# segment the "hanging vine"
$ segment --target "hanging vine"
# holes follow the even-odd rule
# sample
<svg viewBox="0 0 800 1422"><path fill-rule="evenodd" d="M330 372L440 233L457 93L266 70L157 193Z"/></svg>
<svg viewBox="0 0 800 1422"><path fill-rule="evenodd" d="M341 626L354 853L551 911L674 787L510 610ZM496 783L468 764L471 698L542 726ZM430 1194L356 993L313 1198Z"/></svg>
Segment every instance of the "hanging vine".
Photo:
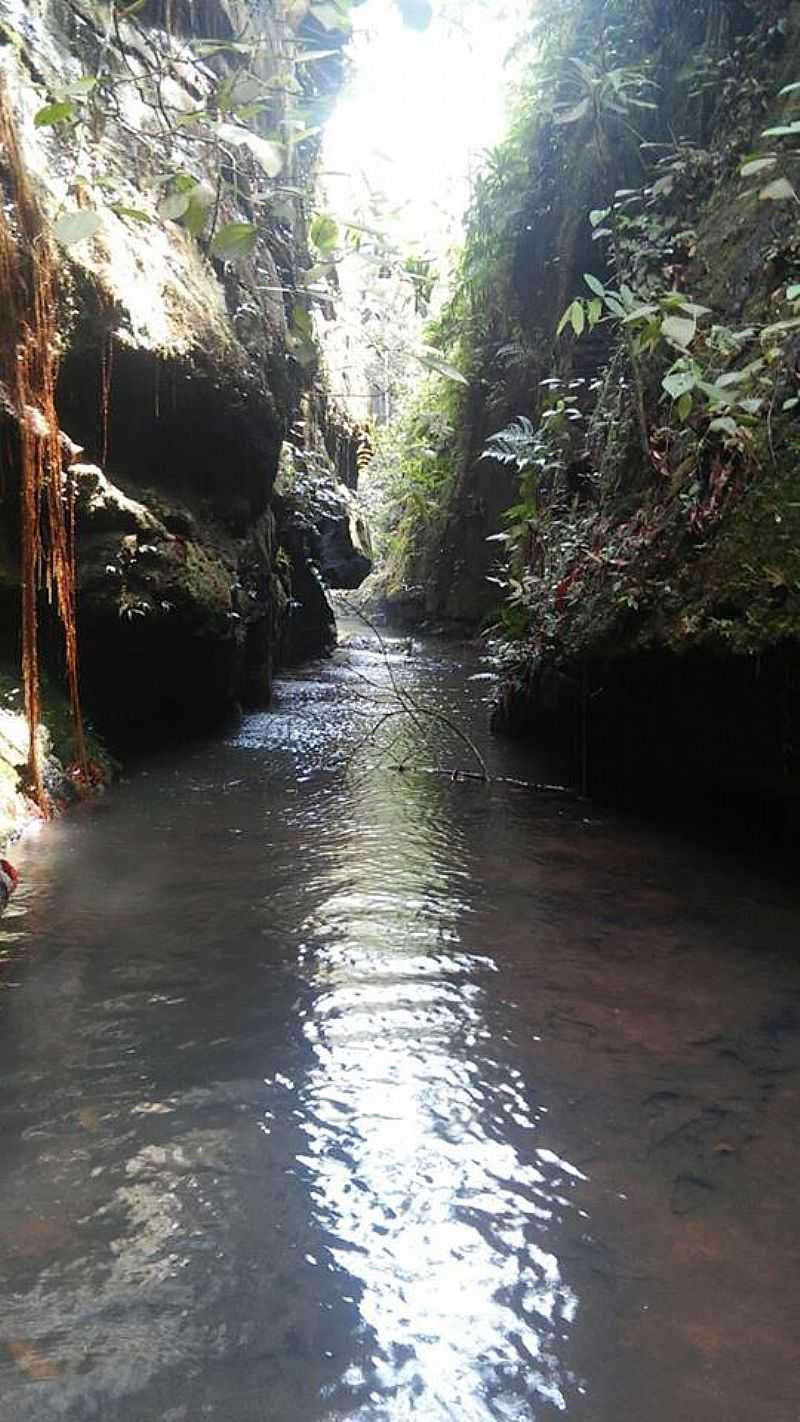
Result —
<svg viewBox="0 0 800 1422"><path fill-rule="evenodd" d="M42 588L56 608L64 634L66 669L78 761L85 776L87 760L79 692L75 591L74 490L65 461L55 402L58 361L56 317L56 270L52 244L45 231L42 214L22 164L13 115L4 86L0 82L0 152L3 156L3 187L0 220L0 375L18 422L21 518L21 657L25 711L29 734L29 773L33 794L41 809L47 813L48 799L44 786L38 730L41 718L39 655L39 593Z"/></svg>

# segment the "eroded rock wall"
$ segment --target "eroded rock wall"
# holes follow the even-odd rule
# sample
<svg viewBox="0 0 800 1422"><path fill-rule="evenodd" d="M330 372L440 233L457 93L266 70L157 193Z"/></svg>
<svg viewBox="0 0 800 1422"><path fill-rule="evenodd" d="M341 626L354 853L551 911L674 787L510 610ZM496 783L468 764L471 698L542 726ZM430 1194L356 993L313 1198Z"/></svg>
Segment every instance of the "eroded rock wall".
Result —
<svg viewBox="0 0 800 1422"><path fill-rule="evenodd" d="M464 401L455 474L446 514L425 552L425 617L474 625L482 618L501 624L513 641L496 723L538 736L551 735L574 751L576 774L590 788L625 789L646 799L675 794L688 806L709 791L721 806L763 800L783 823L800 797L800 503L795 496L798 444L798 277L796 91L782 92L800 79L800 6L787 0L663 0L648 6L602 0L570 8L584 27L551 34L551 76L529 118L516 127L488 179L466 266L473 296L465 345L472 385ZM540 440L527 467L479 458L489 437L522 415ZM603 106L611 76L642 76L647 107ZM621 291L628 306L602 307L602 321L589 332L588 301L597 290ZM583 299L575 331L556 328L575 297ZM512 527L510 561L491 538Z"/></svg>
<svg viewBox="0 0 800 1422"><path fill-rule="evenodd" d="M317 362L297 332L308 327L300 274L310 265L306 233L317 141L292 144L289 105L301 103L307 116L324 118L340 82L342 34L324 30L305 5L275 0L153 0L132 12L87 0L0 0L0 85L13 114L25 166L50 232L68 214L96 214L96 230L87 238L58 246L60 361L57 408L69 451L67 485L76 495L79 636L83 692L90 714L113 741L181 735L213 724L236 705L265 704L300 584L311 573L302 547L282 552L273 491L282 448L304 398L319 380ZM17 587L19 574L17 412L0 402L2 461L0 492L0 655L13 663L18 653ZM322 588L308 611L304 652L313 655L331 645L331 617ZM55 671L60 661L59 639L43 604L45 655ZM0 186L13 221L15 178L0 154ZM333 53L315 65L297 65L301 49L323 46ZM66 100L74 109L62 122L42 122L43 111ZM221 230L247 237L241 251L214 244ZM181 207L181 193L190 190L200 221Z"/></svg>

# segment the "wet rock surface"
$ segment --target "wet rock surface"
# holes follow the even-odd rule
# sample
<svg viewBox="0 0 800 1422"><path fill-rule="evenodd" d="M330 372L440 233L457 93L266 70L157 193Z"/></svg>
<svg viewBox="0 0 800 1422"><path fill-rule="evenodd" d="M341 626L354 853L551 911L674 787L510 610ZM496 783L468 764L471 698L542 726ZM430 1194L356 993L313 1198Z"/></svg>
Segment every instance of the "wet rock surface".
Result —
<svg viewBox="0 0 800 1422"><path fill-rule="evenodd" d="M296 360L290 330L298 295L299 272L308 261L305 222L295 202L281 219L259 221L254 249L246 260L225 261L210 250L212 231L196 234L160 213L170 171L216 190L209 137L187 136L186 115L213 108L216 87L238 64L237 45L253 42L250 68L270 94L270 113L255 116L253 140L283 124L299 28L317 23L271 3L254 8L237 0L212 0L199 7L154 2L122 16L103 42L101 21L91 4L25 6L9 0L0 37L0 78L18 130L21 158L41 206L45 229L77 201L67 182L75 163L70 136L58 126L35 123L42 106L118 46L122 80L111 65L112 98L92 139L92 162L81 202L96 209L97 235L58 251L58 325L62 344L56 401L70 483L77 493L78 627L86 708L114 744L181 736L216 725L238 707L267 704L280 651L294 642L305 656L330 649L332 614L313 570L320 560L305 542L294 547L296 589L303 588L303 636L285 630L291 600L287 555L281 559L272 500L281 449L304 400L325 410L325 437L350 471L352 432L324 399L314 356ZM17 662L19 461L17 418L0 389L3 472L0 494L0 661ZM237 181L220 183L215 223L250 222L265 174L252 157L237 160ZM342 507L326 531L339 573L353 585L369 566L347 531L357 524L354 493L343 489ZM337 32L320 64L304 71L304 93L322 114L340 82L342 33ZM167 109L146 85L157 71L168 89L173 128L166 136L158 124ZM308 154L281 176L288 185L310 181ZM55 676L61 671L57 639L44 637L43 654ZM220 49L192 55L184 42L214 36ZM13 193L15 179L2 160L0 178Z"/></svg>

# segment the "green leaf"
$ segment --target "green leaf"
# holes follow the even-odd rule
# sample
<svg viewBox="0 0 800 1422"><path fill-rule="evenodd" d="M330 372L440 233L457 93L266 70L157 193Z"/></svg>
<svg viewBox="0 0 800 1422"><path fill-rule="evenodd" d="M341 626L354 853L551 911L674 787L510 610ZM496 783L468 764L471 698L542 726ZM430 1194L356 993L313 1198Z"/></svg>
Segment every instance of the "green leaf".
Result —
<svg viewBox="0 0 800 1422"><path fill-rule="evenodd" d="M111 204L110 208L116 215L144 225L151 224L152 219L151 215L142 210L119 204Z"/></svg>
<svg viewBox="0 0 800 1422"><path fill-rule="evenodd" d="M651 354L657 349L662 338L659 320L648 319L645 323L637 332L634 338L634 346L637 354Z"/></svg>
<svg viewBox="0 0 800 1422"><path fill-rule="evenodd" d="M209 117L208 110L204 108L188 112L182 113L175 116L172 121L176 127L186 127L199 122L206 122Z"/></svg>
<svg viewBox="0 0 800 1422"><path fill-rule="evenodd" d="M251 124L269 108L269 99L262 98L246 103L237 103L231 111L241 124Z"/></svg>
<svg viewBox="0 0 800 1422"><path fill-rule="evenodd" d="M602 318L603 306L601 299L595 296L588 304L587 311L588 322L590 329L594 328Z"/></svg>
<svg viewBox="0 0 800 1422"><path fill-rule="evenodd" d="M761 340L790 330L794 330L800 327L800 317L769 324L761 331Z"/></svg>
<svg viewBox="0 0 800 1422"><path fill-rule="evenodd" d="M190 235L196 238L200 237L206 227L209 215L210 205L200 199L193 193L189 199L189 203L183 219L183 224Z"/></svg>
<svg viewBox="0 0 800 1422"><path fill-rule="evenodd" d="M691 412L693 407L693 401L691 393L687 392L680 397L677 403L676 409L678 417L681 421L685 421Z"/></svg>
<svg viewBox="0 0 800 1422"><path fill-rule="evenodd" d="M739 171L741 177L749 177L773 167L777 161L776 156L764 156L749 160L742 164Z"/></svg>
<svg viewBox="0 0 800 1422"><path fill-rule="evenodd" d="M451 381L469 387L469 381L458 368L433 352L428 351L423 353L415 353L416 359L426 368L438 374Z"/></svg>
<svg viewBox="0 0 800 1422"><path fill-rule="evenodd" d="M715 407L731 408L736 398L735 392L726 389L713 382L700 379L697 383L700 389L706 396L711 405Z"/></svg>
<svg viewBox="0 0 800 1422"><path fill-rule="evenodd" d="M570 310L570 322L576 337L580 337L585 329L585 313L583 303L576 299L572 304Z"/></svg>
<svg viewBox="0 0 800 1422"><path fill-rule="evenodd" d="M718 376L715 383L719 388L724 389L739 384L743 381L748 379L748 371L743 370L741 371L733 371L724 373Z"/></svg>
<svg viewBox="0 0 800 1422"><path fill-rule="evenodd" d="M626 324L646 318L654 315L660 311L660 307L656 304L651 303L638 306L626 314L625 319Z"/></svg>
<svg viewBox="0 0 800 1422"><path fill-rule="evenodd" d="M309 232L309 237L312 244L322 255L328 255L335 250L339 242L339 228L335 219L328 214L318 213L313 220Z"/></svg>
<svg viewBox="0 0 800 1422"><path fill-rule="evenodd" d="M45 106L37 112L34 119L35 127L40 128L55 125L73 118L76 113L76 106L71 100L65 100Z"/></svg>
<svg viewBox="0 0 800 1422"><path fill-rule="evenodd" d="M688 348L696 333L696 324L693 320L672 315L665 317L661 323L661 332L665 339L683 349Z"/></svg>
<svg viewBox="0 0 800 1422"><path fill-rule="evenodd" d="M266 175L271 178L277 178L283 169L285 158L285 151L283 145L253 133L249 133L244 140L244 146L248 148Z"/></svg>
<svg viewBox="0 0 800 1422"><path fill-rule="evenodd" d="M83 98L87 96L96 88L98 80L95 76L89 75L85 75L66 86L64 92L68 97L77 98Z"/></svg>
<svg viewBox="0 0 800 1422"><path fill-rule="evenodd" d="M598 227L608 216L611 211L608 207L603 209L594 209L590 211L589 216L590 225L594 228Z"/></svg>
<svg viewBox="0 0 800 1422"><path fill-rule="evenodd" d="M265 81L245 69L238 69L229 75L218 84L216 94L216 103L220 113L229 114L241 107L262 100L264 96Z"/></svg>
<svg viewBox="0 0 800 1422"><path fill-rule="evenodd" d="M217 134L222 142L232 144L237 147L245 147L250 151L268 177L275 178L281 173L284 165L284 149L281 144L256 134L243 126L231 123L220 123L217 128Z"/></svg>
<svg viewBox="0 0 800 1422"><path fill-rule="evenodd" d="M589 113L591 106L591 100L587 97L579 101L578 103L556 111L555 116L555 123L562 125L574 123Z"/></svg>
<svg viewBox="0 0 800 1422"><path fill-rule="evenodd" d="M78 209L62 215L54 225L53 231L57 241L64 247L69 247L94 237L102 225L100 215L93 209Z"/></svg>
<svg viewBox="0 0 800 1422"><path fill-rule="evenodd" d="M173 184L176 191L182 193L191 193L196 191L199 186L198 179L188 173L177 173L173 180Z"/></svg>
<svg viewBox="0 0 800 1422"><path fill-rule="evenodd" d="M190 203L190 194L178 191L170 194L161 200L158 206L158 213L162 219L176 221L181 218L187 213Z"/></svg>
<svg viewBox="0 0 800 1422"><path fill-rule="evenodd" d="M668 372L662 380L662 387L669 396L676 401L693 389L696 383L696 377L692 371L677 370Z"/></svg>
<svg viewBox="0 0 800 1422"><path fill-rule="evenodd" d="M795 121L786 125L779 125L762 131L762 136L767 137L800 136L800 121Z"/></svg>
<svg viewBox="0 0 800 1422"><path fill-rule="evenodd" d="M175 191L188 197L188 206L180 216L184 228L196 239L203 233L207 225L211 211L215 204L215 192L209 185L198 181L187 174L178 174L174 180Z"/></svg>
<svg viewBox="0 0 800 1422"><path fill-rule="evenodd" d="M304 340L313 340L313 322L309 311L305 310L302 306L296 306L294 312L292 326L294 333Z"/></svg>
<svg viewBox="0 0 800 1422"><path fill-rule="evenodd" d="M603 283L592 274L584 273L584 280L591 291L597 296L601 298L605 296L605 288Z"/></svg>
<svg viewBox="0 0 800 1422"><path fill-rule="evenodd" d="M784 97L790 94L800 91L800 82L796 81L785 86L780 90L778 96L780 97Z"/></svg>
<svg viewBox="0 0 800 1422"><path fill-rule="evenodd" d="M217 256L227 260L234 260L249 256L255 247L258 233L257 227L253 223L232 222L223 226L215 235L211 244L211 251Z"/></svg>
<svg viewBox="0 0 800 1422"><path fill-rule="evenodd" d="M720 416L713 419L709 425L709 432L722 433L736 437L740 432L740 428L731 416Z"/></svg>
<svg viewBox="0 0 800 1422"><path fill-rule="evenodd" d="M657 180L653 185L652 193L654 197L667 196L671 194L675 184L675 174L666 174Z"/></svg>
<svg viewBox="0 0 800 1422"><path fill-rule="evenodd" d="M786 291L786 300L792 302L800 299L800 283L794 283L789 286Z"/></svg>
<svg viewBox="0 0 800 1422"><path fill-rule="evenodd" d="M711 314L711 309L703 305L696 303L678 297L670 300L670 307L684 312L696 320L700 319L702 316Z"/></svg>
<svg viewBox="0 0 800 1422"><path fill-rule="evenodd" d="M798 200L797 195L793 186L786 178L778 178L759 191L759 199L764 200L777 201Z"/></svg>

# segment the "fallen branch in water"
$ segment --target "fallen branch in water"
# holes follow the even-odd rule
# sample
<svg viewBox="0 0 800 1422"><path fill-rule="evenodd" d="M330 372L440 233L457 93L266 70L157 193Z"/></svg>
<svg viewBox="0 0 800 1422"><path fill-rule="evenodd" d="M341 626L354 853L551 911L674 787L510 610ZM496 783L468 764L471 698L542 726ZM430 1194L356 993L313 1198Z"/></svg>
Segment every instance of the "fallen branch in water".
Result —
<svg viewBox="0 0 800 1422"><path fill-rule="evenodd" d="M375 746L378 733L391 721L407 720L425 744L426 728L432 725L444 728L468 750L479 768L479 772L460 772L461 776L489 783L491 779L485 760L475 743L457 722L440 710L421 701L398 679L391 663L389 650L379 629L365 613L351 604L348 599L341 597L340 600L347 610L360 619L376 639L389 681L393 704L379 715L378 719L352 753L352 758L368 745ZM400 734L393 738L388 749L384 748L384 754L392 754L402 736L402 727ZM408 757L419 752L420 742L416 741L409 749ZM381 689L370 678L361 677L371 686ZM400 763L389 768L401 769ZM409 760L407 760L401 764L403 769Z"/></svg>
<svg viewBox="0 0 800 1422"><path fill-rule="evenodd" d="M485 775L456 768L425 766L413 766L413 772L438 776L449 779L455 783L465 780L475 781L482 783L506 785L539 794L565 795L577 799L584 798L574 788L553 784L533 782L514 777ZM386 766L388 770L403 774L409 770L407 763L397 763Z"/></svg>

